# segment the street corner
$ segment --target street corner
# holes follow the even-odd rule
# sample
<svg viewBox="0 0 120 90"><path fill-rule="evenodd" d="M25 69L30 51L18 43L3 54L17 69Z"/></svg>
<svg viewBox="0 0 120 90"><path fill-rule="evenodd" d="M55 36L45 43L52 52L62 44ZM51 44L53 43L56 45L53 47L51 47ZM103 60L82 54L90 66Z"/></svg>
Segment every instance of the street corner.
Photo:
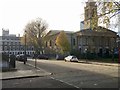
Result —
<svg viewBox="0 0 120 90"><path fill-rule="evenodd" d="M33 69L35 70L18 70L15 72L7 72L1 73L2 77L0 77L0 80L6 80L15 79L28 78L41 77L47 76L52 74L51 73L43 71L44 70Z"/></svg>
<svg viewBox="0 0 120 90"><path fill-rule="evenodd" d="M16 69L4 72L0 72L1 75L0 80L7 80L14 79L29 78L38 77L42 77L46 76L51 75L51 73L44 70L38 67L34 67L34 66L28 63L25 65L24 65L19 62L17 62L17 66Z"/></svg>

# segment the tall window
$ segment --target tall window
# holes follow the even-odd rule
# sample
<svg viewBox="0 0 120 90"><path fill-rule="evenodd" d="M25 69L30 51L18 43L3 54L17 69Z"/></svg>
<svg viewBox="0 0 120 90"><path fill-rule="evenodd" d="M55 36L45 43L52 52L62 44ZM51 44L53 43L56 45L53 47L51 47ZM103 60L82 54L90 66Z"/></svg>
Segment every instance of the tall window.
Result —
<svg viewBox="0 0 120 90"><path fill-rule="evenodd" d="M88 44L88 38L87 37L85 38L86 44L87 46Z"/></svg>
<svg viewBox="0 0 120 90"><path fill-rule="evenodd" d="M5 43L4 41L2 45L3 45L4 47Z"/></svg>
<svg viewBox="0 0 120 90"><path fill-rule="evenodd" d="M15 42L15 45L17 45L17 42Z"/></svg>
<svg viewBox="0 0 120 90"><path fill-rule="evenodd" d="M50 46L52 46L52 41L50 39Z"/></svg>
<svg viewBox="0 0 120 90"><path fill-rule="evenodd" d="M47 46L47 40L46 42L46 48Z"/></svg>
<svg viewBox="0 0 120 90"><path fill-rule="evenodd" d="M75 47L75 37L73 40L73 44Z"/></svg>
<svg viewBox="0 0 120 90"><path fill-rule="evenodd" d="M7 45L9 45L9 42L7 42Z"/></svg>

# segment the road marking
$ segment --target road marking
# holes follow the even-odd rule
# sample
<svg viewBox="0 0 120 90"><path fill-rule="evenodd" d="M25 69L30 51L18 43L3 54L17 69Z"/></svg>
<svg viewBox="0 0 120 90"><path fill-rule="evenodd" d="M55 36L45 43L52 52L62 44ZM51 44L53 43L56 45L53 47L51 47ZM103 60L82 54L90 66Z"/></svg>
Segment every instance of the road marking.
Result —
<svg viewBox="0 0 120 90"><path fill-rule="evenodd" d="M57 79L53 77L49 77L52 79L59 81L63 83L65 83L76 88L81 88L79 87L69 83L62 80Z"/></svg>

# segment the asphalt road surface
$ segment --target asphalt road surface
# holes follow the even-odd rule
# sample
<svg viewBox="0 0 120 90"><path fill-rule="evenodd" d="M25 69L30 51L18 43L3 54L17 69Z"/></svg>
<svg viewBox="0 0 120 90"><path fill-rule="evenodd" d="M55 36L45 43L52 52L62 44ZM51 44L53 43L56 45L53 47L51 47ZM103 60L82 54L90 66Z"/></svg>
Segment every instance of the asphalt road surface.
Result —
<svg viewBox="0 0 120 90"><path fill-rule="evenodd" d="M36 77L34 78L27 78L19 79L7 80L3 81L3 85L2 88L76 88L72 86L59 81L53 79L49 77Z"/></svg>
<svg viewBox="0 0 120 90"><path fill-rule="evenodd" d="M69 62L59 61L41 60L37 60L37 67L38 67L52 73L52 75L48 76L40 77L30 78L18 79L8 80L4 80L2 83L3 88L118 88L118 80L117 71L117 67L111 66L94 65L88 64L79 63ZM29 64L34 66L35 64L34 60L28 60L28 62Z"/></svg>

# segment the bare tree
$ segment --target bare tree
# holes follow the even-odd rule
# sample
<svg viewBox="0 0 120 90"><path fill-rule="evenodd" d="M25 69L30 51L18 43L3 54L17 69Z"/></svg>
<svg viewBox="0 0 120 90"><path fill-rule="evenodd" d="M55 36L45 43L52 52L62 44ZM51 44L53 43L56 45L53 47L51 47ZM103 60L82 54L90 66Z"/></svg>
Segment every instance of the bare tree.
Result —
<svg viewBox="0 0 120 90"><path fill-rule="evenodd" d="M107 29L109 26L110 28L111 18L115 17L114 18L117 20L115 21L114 19L114 22L116 22L115 27L118 25L118 21L117 23L118 18L118 14L120 14L120 2L116 2L113 0L114 1L104 2L101 0L97 0L96 5L97 3L98 9L98 14L99 22L105 24Z"/></svg>
<svg viewBox="0 0 120 90"><path fill-rule="evenodd" d="M38 18L34 20L33 20L26 25L25 27L25 31L23 36L22 41L24 44L25 36L26 34L26 38L27 40L26 41L27 45L31 45L34 46L35 51L40 54L41 53L43 53L44 43L43 39L44 40L45 33L47 29L48 25L46 22L47 21L42 20L44 19Z"/></svg>
<svg viewBox="0 0 120 90"><path fill-rule="evenodd" d="M93 11L96 7L91 8L92 12L92 16L90 17L91 23L91 27L93 30L96 26L96 23L98 23L105 26L107 28L109 28L112 21L110 20L114 17L115 18L114 22L117 22L113 25L116 27L118 26L118 14L120 14L120 2L116 2L113 0L108 1L110 0L107 1L107 2L104 0L88 0L89 2L93 2L91 1L95 2L95 3L97 7L97 16L95 12L94 14L95 11ZM97 19L98 21L99 22L96 21Z"/></svg>

